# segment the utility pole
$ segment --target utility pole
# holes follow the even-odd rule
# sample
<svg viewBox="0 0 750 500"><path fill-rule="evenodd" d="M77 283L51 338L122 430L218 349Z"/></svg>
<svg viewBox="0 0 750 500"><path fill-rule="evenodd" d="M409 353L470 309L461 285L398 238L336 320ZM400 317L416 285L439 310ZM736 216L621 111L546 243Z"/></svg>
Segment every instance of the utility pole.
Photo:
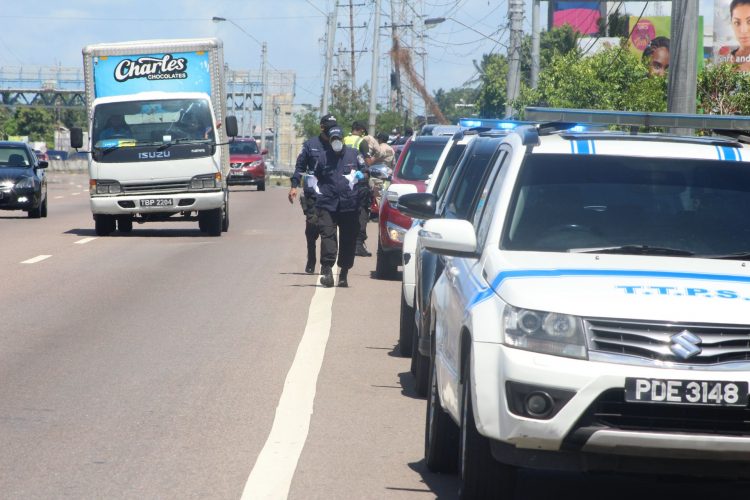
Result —
<svg viewBox="0 0 750 500"><path fill-rule="evenodd" d="M391 76L391 84L392 90L395 90L396 96L395 105L397 114L401 117L403 110L403 99L401 86L399 53L393 53L391 58L393 62L393 73ZM396 7L395 2L398 0L390 0L391 14L392 51L399 46L398 25L396 18Z"/></svg>
<svg viewBox="0 0 750 500"><path fill-rule="evenodd" d="M531 60L531 87L535 89L538 85L538 80L540 65L540 0L532 0L532 37Z"/></svg>
<svg viewBox="0 0 750 500"><path fill-rule="evenodd" d="M378 74L379 58L380 20L381 4L381 0L375 0L375 8L373 28L372 62L371 69L370 97L369 106L368 131L375 131L376 123L377 107Z"/></svg>
<svg viewBox="0 0 750 500"><path fill-rule="evenodd" d="M514 112L510 102L518 97L520 82L520 53L522 40L524 0L509 0L508 11L508 15L510 22L510 43L508 51L509 67L507 80L506 105L505 113L506 117L511 117Z"/></svg>
<svg viewBox="0 0 750 500"><path fill-rule="evenodd" d="M323 94L321 108L321 114L324 115L328 113L328 109L330 94L330 86L333 61L333 56L335 39L337 12L338 5L336 0L334 4L332 13L328 16L327 42L326 59Z"/></svg>
<svg viewBox="0 0 750 500"><path fill-rule="evenodd" d="M267 90L268 84L268 75L267 52L267 46L266 42L262 42L262 64L261 68L262 90L262 99L260 127L261 129L261 140L260 147L261 151L265 149L266 129L265 125L266 125L265 117L267 108L267 102L268 94Z"/></svg>
<svg viewBox="0 0 750 500"><path fill-rule="evenodd" d="M420 0L421 26L421 31L419 37L419 47L421 59L422 71L422 83L425 89L427 88L426 78L427 74L427 61L425 45L424 41L426 28L425 27L424 20L426 17L424 13L425 12L424 5L424 0ZM427 123L428 113L428 104L426 98L423 97L424 115L425 123Z"/></svg>
<svg viewBox="0 0 750 500"><path fill-rule="evenodd" d="M356 89L356 68L355 53L354 46L355 48L354 22L353 1L349 0L349 26L350 30L351 66L351 84L352 98Z"/></svg>
<svg viewBox="0 0 750 500"><path fill-rule="evenodd" d="M670 38L670 67L668 85L668 111L673 113L694 114L696 110L697 76L697 47L698 25L698 3L693 0L673 0L671 13L672 19ZM674 129L673 133L684 134L693 134L691 129Z"/></svg>

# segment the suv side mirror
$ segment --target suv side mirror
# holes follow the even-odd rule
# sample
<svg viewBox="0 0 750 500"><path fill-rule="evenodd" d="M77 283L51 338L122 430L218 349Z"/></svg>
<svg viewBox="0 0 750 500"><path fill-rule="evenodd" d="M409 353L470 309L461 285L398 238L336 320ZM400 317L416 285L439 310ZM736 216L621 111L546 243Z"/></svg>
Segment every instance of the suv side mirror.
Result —
<svg viewBox="0 0 750 500"><path fill-rule="evenodd" d="M266 155L268 154L268 150L269 149L265 148L261 151L261 155Z"/></svg>
<svg viewBox="0 0 750 500"><path fill-rule="evenodd" d="M238 134L238 126L236 116L226 116L226 124L225 129L228 137L236 137Z"/></svg>
<svg viewBox="0 0 750 500"><path fill-rule="evenodd" d="M77 127L72 127L70 130L70 135L71 147L75 149L79 149L83 147L83 133L81 128Z"/></svg>
<svg viewBox="0 0 750 500"><path fill-rule="evenodd" d="M431 252L442 255L461 257L476 257L478 252L476 236L474 228L471 222L459 219L446 219L436 218L425 222L422 229L419 232L419 239L423 246Z"/></svg>
<svg viewBox="0 0 750 500"><path fill-rule="evenodd" d="M412 193L401 195L398 199L398 210L405 215L418 219L430 219L435 217L436 203L435 195L431 193Z"/></svg>

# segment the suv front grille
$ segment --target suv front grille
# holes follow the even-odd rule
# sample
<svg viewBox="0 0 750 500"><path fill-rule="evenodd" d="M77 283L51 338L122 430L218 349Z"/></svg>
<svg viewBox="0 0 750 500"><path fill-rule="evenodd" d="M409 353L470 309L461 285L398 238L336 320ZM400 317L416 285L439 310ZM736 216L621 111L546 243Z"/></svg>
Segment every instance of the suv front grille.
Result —
<svg viewBox="0 0 750 500"><path fill-rule="evenodd" d="M179 182L144 183L136 184L123 184L121 187L123 193L148 192L183 192L188 190L190 186L189 181L181 181Z"/></svg>
<svg viewBox="0 0 750 500"><path fill-rule="evenodd" d="M750 435L750 407L727 407L675 405L652 403L633 403L625 402L623 389L610 389L599 396L580 419L577 427L603 427L624 430L673 432L746 436Z"/></svg>
<svg viewBox="0 0 750 500"><path fill-rule="evenodd" d="M734 325L711 325L639 322L620 320L586 319L585 324L590 351L639 357L645 359L682 364L703 365L750 361L750 327ZM672 337L686 331L700 339L695 345L701 351L686 359L677 355L671 348L675 343Z"/></svg>

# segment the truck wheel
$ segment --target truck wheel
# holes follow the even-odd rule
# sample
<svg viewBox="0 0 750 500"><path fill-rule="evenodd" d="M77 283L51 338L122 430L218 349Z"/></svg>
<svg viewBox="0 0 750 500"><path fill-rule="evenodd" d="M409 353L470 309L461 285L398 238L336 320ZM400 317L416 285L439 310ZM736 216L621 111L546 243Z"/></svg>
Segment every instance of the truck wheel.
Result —
<svg viewBox="0 0 750 500"><path fill-rule="evenodd" d="M95 231L98 236L107 236L115 230L115 218L113 215L99 214L94 214L95 227Z"/></svg>
<svg viewBox="0 0 750 500"><path fill-rule="evenodd" d="M401 296L400 318L399 341L399 349L401 357L409 357L412 353L413 346L412 343L415 329L414 308L409 306L406 302L402 289Z"/></svg>
<svg viewBox="0 0 750 500"><path fill-rule="evenodd" d="M471 395L471 384L470 359L468 355L464 367L464 377L461 406L461 421L459 445L459 466L462 483L458 496L461 500L494 498L498 499L507 498L514 498L514 493L516 481L516 467L501 463L495 460L491 453L489 439L479 433L476 427Z"/></svg>
<svg viewBox="0 0 750 500"><path fill-rule="evenodd" d="M120 233L130 233L133 228L133 220L131 216L119 216L116 218L117 224L117 228Z"/></svg>
<svg viewBox="0 0 750 500"><path fill-rule="evenodd" d="M199 212L199 227L203 231L207 232L210 236L221 236L222 229L223 217L221 208L216 208L218 209L207 210Z"/></svg>
<svg viewBox="0 0 750 500"><path fill-rule="evenodd" d="M257 190L260 191L265 191L265 181L262 181L257 184Z"/></svg>
<svg viewBox="0 0 750 500"><path fill-rule="evenodd" d="M442 407L437 389L436 370L434 366L430 371L429 383L430 389L427 400L427 405L425 431L425 461L428 468L431 472L452 473L456 471L458 463L459 429L448 413Z"/></svg>
<svg viewBox="0 0 750 500"><path fill-rule="evenodd" d="M229 201L228 190L225 196L225 202L224 207L222 211L222 232L227 232L229 228Z"/></svg>

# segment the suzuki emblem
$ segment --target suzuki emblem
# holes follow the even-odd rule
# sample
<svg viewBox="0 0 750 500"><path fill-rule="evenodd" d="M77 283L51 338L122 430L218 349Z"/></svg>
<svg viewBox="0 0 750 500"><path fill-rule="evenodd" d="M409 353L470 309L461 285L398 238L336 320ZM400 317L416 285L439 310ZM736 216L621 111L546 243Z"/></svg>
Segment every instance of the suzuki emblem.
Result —
<svg viewBox="0 0 750 500"><path fill-rule="evenodd" d="M703 351L699 346L702 341L699 337L687 330L684 330L670 337L671 340L670 349L676 356L685 360L697 355Z"/></svg>

